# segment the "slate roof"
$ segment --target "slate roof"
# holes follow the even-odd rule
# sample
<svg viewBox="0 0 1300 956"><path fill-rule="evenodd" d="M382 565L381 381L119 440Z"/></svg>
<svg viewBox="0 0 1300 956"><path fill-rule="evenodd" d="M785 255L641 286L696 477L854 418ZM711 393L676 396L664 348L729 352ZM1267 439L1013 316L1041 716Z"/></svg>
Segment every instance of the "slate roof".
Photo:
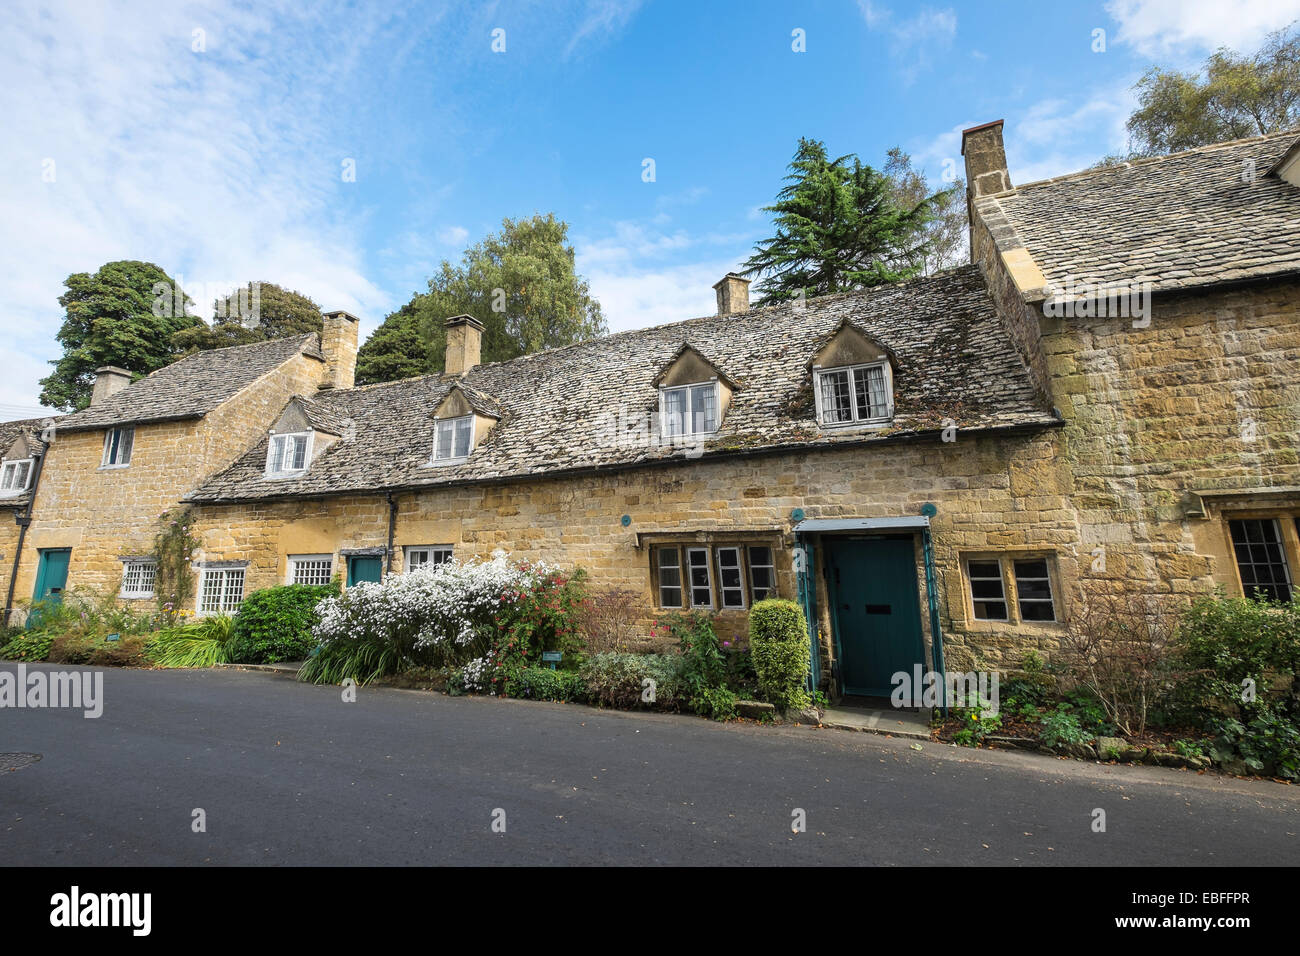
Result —
<svg viewBox="0 0 1300 956"><path fill-rule="evenodd" d="M198 502L391 490L617 467L634 467L685 455L683 448L651 444L640 436L658 416L658 393L653 382L686 342L724 366L737 387L719 433L698 450L705 457L782 449L808 449L848 442L874 442L940 428L948 416L964 429L1049 427L1060 423L1046 408L1002 326L977 267L968 267L860 293L824 297L735 315L711 317L607 336L590 342L475 367L459 379L429 376L315 395L313 401L355 424L351 437L333 443L298 479L265 480L266 439L187 497ZM846 318L895 355L896 419L886 432L822 431L817 427L808 360ZM433 410L456 382L475 395L489 397L501 418L463 464L430 467Z"/></svg>
<svg viewBox="0 0 1300 956"><path fill-rule="evenodd" d="M56 423L61 420L61 416L46 417L4 422L0 422L0 456L5 455L13 443L22 435L26 435L30 447L43 453L45 446L40 437L46 425L52 422ZM30 477L29 488L22 494L10 496L0 496L0 508L13 508L25 506L31 499Z"/></svg>
<svg viewBox="0 0 1300 956"><path fill-rule="evenodd" d="M318 334L314 332L299 336L219 349L200 351L152 373L124 388L100 403L61 419L60 430L78 431L102 428L109 426L201 418L262 376L270 372L299 352L324 360Z"/></svg>
<svg viewBox="0 0 1300 956"><path fill-rule="evenodd" d="M1042 300L1052 288L1064 291L1071 276L1075 284L1150 283L1154 292L1300 272L1300 189L1267 172L1298 138L1296 130L1198 148L1191 151L1040 181L976 200L976 207L1002 251L1025 247L1047 280L1044 288L1023 290L1031 301ZM1254 176L1243 179L1243 170L1254 169Z"/></svg>

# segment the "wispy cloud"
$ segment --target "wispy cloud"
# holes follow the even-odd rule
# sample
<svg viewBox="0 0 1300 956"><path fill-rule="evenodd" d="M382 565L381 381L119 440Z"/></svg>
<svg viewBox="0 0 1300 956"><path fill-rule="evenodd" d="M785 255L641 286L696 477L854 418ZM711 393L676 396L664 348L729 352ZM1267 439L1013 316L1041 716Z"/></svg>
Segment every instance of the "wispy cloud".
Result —
<svg viewBox="0 0 1300 956"><path fill-rule="evenodd" d="M886 34L890 40L890 53L899 63L898 69L905 83L911 83L920 72L930 67L935 54L950 49L957 32L958 20L956 12L951 8L937 9L923 6L910 16L899 16L891 8L872 0L858 0L859 9L869 29Z"/></svg>
<svg viewBox="0 0 1300 956"><path fill-rule="evenodd" d="M1285 26L1300 18L1300 0L1153 0L1109 0L1104 9L1119 25L1116 41L1129 44L1145 56L1158 57L1174 53L1198 53L1226 46L1245 53L1253 50L1267 33Z"/></svg>
<svg viewBox="0 0 1300 956"><path fill-rule="evenodd" d="M586 0L572 33L572 37L565 49L564 57L570 57L588 45L598 43L621 32L628 24L643 4L644 0Z"/></svg>

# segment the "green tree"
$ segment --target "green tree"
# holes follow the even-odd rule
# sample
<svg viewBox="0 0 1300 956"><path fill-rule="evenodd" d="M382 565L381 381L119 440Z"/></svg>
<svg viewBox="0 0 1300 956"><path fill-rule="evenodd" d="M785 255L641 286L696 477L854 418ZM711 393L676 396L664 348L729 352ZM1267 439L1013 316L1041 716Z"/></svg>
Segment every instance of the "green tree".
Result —
<svg viewBox="0 0 1300 956"><path fill-rule="evenodd" d="M443 260L438 273L429 280L427 293L418 293L401 309L390 315L359 351L358 382L364 384L443 370L446 318L460 314L472 315L484 324L481 355L484 362L504 361L532 352L588 340L608 332L599 303L591 296L588 282L575 272L574 251L567 238L568 225L551 214L516 220L505 219L499 232L493 233L465 251L458 264Z"/></svg>
<svg viewBox="0 0 1300 956"><path fill-rule="evenodd" d="M177 332L173 339L174 348L183 353L250 343L322 331L323 319L320 308L312 299L295 291L289 291L273 282L250 282L226 295L215 299L213 305L214 319L211 325L202 324Z"/></svg>
<svg viewBox="0 0 1300 956"><path fill-rule="evenodd" d="M894 204L900 209L914 209L929 201L932 215L924 228L926 242L918 247L916 264L921 272L928 275L964 263L968 257L968 216L965 200L965 179L958 176L948 188L934 192L924 172L914 168L910 155L897 146L887 151L887 159L882 171L891 186Z"/></svg>
<svg viewBox="0 0 1300 956"><path fill-rule="evenodd" d="M908 278L921 272L929 241L927 228L934 218L933 201L927 197L911 208L899 207L892 182L851 154L831 161L822 142L801 137L785 186L778 194L776 202L763 210L773 214L776 236L758 243L743 269L747 274L761 276L758 305L877 286Z"/></svg>
<svg viewBox="0 0 1300 956"><path fill-rule="evenodd" d="M56 338L65 351L62 357L51 361L55 371L41 381L40 401L44 405L70 412L85 407L90 401L96 369L107 364L120 367L141 376L171 363L177 356L171 341L177 332L203 323L188 311L193 304L179 286L164 270L152 263L128 260L105 263L96 273L75 273L65 280L66 291L58 300L65 310L65 318Z"/></svg>
<svg viewBox="0 0 1300 956"><path fill-rule="evenodd" d="M1223 47L1208 57L1198 74L1154 67L1148 70L1134 87L1140 103L1127 122L1135 156L1159 155L1224 141L1286 130L1300 125L1300 36L1295 24L1269 34L1258 51L1247 57Z"/></svg>

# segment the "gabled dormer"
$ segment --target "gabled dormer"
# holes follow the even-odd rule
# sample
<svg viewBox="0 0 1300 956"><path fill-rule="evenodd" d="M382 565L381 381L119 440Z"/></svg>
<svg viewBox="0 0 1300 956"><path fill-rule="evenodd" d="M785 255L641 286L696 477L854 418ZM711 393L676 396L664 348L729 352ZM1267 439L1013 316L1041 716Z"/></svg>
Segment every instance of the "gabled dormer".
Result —
<svg viewBox="0 0 1300 956"><path fill-rule="evenodd" d="M466 460L500 418L499 406L490 396L461 382L456 382L433 410L433 436L430 466L456 465Z"/></svg>
<svg viewBox="0 0 1300 956"><path fill-rule="evenodd" d="M1267 174L1274 175L1293 186L1300 187L1300 138L1297 138L1275 163L1267 170Z"/></svg>
<svg viewBox="0 0 1300 956"><path fill-rule="evenodd" d="M824 428L844 428L857 426L878 427L889 424L894 414L894 358L888 349L845 320L816 352L810 363L818 423Z"/></svg>
<svg viewBox="0 0 1300 956"><path fill-rule="evenodd" d="M0 468L0 498L13 497L23 494L30 486L36 458L40 453L39 445L24 434L20 434L4 452Z"/></svg>
<svg viewBox="0 0 1300 956"><path fill-rule="evenodd" d="M290 401L269 431L268 448L265 477L271 480L293 478L305 473L314 459L320 457L332 445L345 436L347 424L331 415L317 402L296 395Z"/></svg>
<svg viewBox="0 0 1300 956"><path fill-rule="evenodd" d="M682 345L653 381L659 393L659 414L660 434L669 438L707 436L717 432L726 416L736 385L716 365L688 343Z"/></svg>

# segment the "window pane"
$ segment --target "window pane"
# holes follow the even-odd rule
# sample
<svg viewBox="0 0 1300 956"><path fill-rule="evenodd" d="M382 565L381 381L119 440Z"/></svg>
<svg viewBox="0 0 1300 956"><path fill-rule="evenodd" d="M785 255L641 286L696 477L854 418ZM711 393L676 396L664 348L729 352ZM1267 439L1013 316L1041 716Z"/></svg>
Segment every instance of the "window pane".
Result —
<svg viewBox="0 0 1300 956"><path fill-rule="evenodd" d="M132 427L121 430L121 434L118 464L129 464L131 460L133 445L133 439L134 431Z"/></svg>
<svg viewBox="0 0 1300 956"><path fill-rule="evenodd" d="M849 372L844 371L820 373L823 421L827 423L836 423L852 421L853 415L850 399Z"/></svg>
<svg viewBox="0 0 1300 956"><path fill-rule="evenodd" d="M660 607L682 607L680 555L676 547L655 548L655 555L657 563Z"/></svg>
<svg viewBox="0 0 1300 956"><path fill-rule="evenodd" d="M293 436L293 453L292 466L293 470L302 470L306 467L307 436Z"/></svg>
<svg viewBox="0 0 1300 956"><path fill-rule="evenodd" d="M455 421L454 457L459 458L468 457L470 450L472 427L472 417L464 417Z"/></svg>
<svg viewBox="0 0 1300 956"><path fill-rule="evenodd" d="M268 471L272 473L279 473L282 469L281 464L282 464L284 445L285 440L283 436L272 436L270 443L270 447L268 455Z"/></svg>
<svg viewBox="0 0 1300 956"><path fill-rule="evenodd" d="M973 613L976 620L1006 621L1008 617L1004 586L999 563L995 561L970 561L967 566Z"/></svg>
<svg viewBox="0 0 1300 956"><path fill-rule="evenodd" d="M332 557L323 558L292 558L293 572L293 583L314 586L328 585L332 578Z"/></svg>
<svg viewBox="0 0 1300 956"><path fill-rule="evenodd" d="M1280 528L1276 519L1239 519L1230 521L1230 531L1244 593L1249 597L1258 592L1270 600L1284 602L1291 600L1292 591L1288 567L1281 544Z"/></svg>
<svg viewBox="0 0 1300 956"><path fill-rule="evenodd" d="M888 416L888 396L886 391L884 370L879 365L855 370L855 394L859 419L882 418Z"/></svg>
<svg viewBox="0 0 1300 956"><path fill-rule="evenodd" d="M713 603L712 598L708 550L702 549L688 549L687 555L691 593L691 605L697 607L711 607Z"/></svg>
<svg viewBox="0 0 1300 956"><path fill-rule="evenodd" d="M1015 575L1019 609L1022 620L1033 621L1052 621L1056 619L1054 609L1047 561L1043 559L1013 561L1013 570Z"/></svg>
<svg viewBox="0 0 1300 956"><path fill-rule="evenodd" d="M664 420L662 426L666 435L673 436L685 434L685 422L687 414L687 391L684 387L664 390Z"/></svg>
<svg viewBox="0 0 1300 956"><path fill-rule="evenodd" d="M772 549L764 546L753 546L748 549L749 554L752 595L754 601L762 600L776 596L775 577L772 553Z"/></svg>
<svg viewBox="0 0 1300 956"><path fill-rule="evenodd" d="M452 457L453 423L449 421L444 420L436 422L435 460L445 460Z"/></svg>
<svg viewBox="0 0 1300 956"><path fill-rule="evenodd" d="M690 390L691 406L691 433L707 433L715 431L717 427L717 389L715 385L711 384L693 386Z"/></svg>
<svg viewBox="0 0 1300 956"><path fill-rule="evenodd" d="M717 555L720 593L722 606L726 608L741 608L745 607L743 573L740 561L740 549L736 547L717 548Z"/></svg>

